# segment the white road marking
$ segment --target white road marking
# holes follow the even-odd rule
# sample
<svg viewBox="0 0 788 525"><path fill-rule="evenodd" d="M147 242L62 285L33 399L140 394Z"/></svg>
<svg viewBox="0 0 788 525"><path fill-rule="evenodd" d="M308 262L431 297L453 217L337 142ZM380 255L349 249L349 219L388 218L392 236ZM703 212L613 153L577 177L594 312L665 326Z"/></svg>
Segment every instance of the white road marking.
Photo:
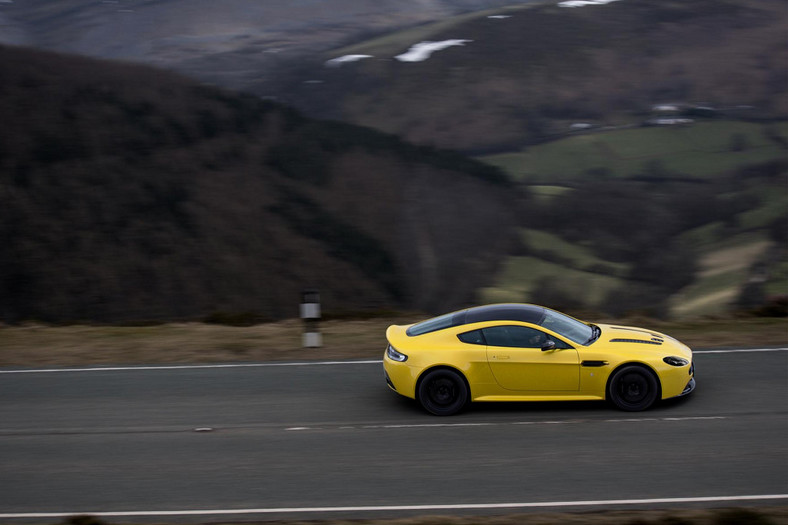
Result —
<svg viewBox="0 0 788 525"><path fill-rule="evenodd" d="M627 505L675 504L690 503L723 503L749 501L784 500L788 499L788 494L769 494L763 495L718 496L700 497L667 498L569 501L497 503L442 504L412 505L345 506L325 507L297 507L234 509L172 510L104 511L44 512L20 513L0 513L0 519L53 518L58 518L76 515L88 515L100 517L165 516L195 516L218 515L317 513L340 512L412 511L428 511L544 508L588 507Z"/></svg>
<svg viewBox="0 0 788 525"><path fill-rule="evenodd" d="M387 429L420 428L460 427L471 427L494 426L500 426L496 423L435 423L433 424L401 424L379 425L366 425L356 428L369 429Z"/></svg>
<svg viewBox="0 0 788 525"><path fill-rule="evenodd" d="M0 374L64 373L85 372L139 371L214 369L285 367L324 366L382 364L382 360L338 360L336 361L272 362L258 363L235 363L192 365L119 366L115 367L58 368L48 369L0 369ZM777 352L788 351L788 346L779 348L730 349L712 350L695 350L693 354L750 353L757 352Z"/></svg>
<svg viewBox="0 0 788 525"><path fill-rule="evenodd" d="M580 419L508 422L497 423L493 422L461 423L434 423L412 424L389 424L369 425L317 426L311 427L307 426L287 427L284 431L315 431L338 430L369 430L392 429L419 429L442 428L483 427L542 425L577 424L586 423L623 423L646 422L671 422L721 420L730 419L726 416L688 416L683 417L641 418L595 419Z"/></svg>

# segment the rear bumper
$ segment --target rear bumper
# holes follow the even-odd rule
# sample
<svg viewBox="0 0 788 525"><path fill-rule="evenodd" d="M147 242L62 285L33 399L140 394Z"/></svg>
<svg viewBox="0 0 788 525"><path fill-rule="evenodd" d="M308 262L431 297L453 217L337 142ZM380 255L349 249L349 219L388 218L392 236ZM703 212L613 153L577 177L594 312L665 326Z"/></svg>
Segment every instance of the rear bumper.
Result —
<svg viewBox="0 0 788 525"><path fill-rule="evenodd" d="M384 374L385 380L387 384L390 389L396 392L397 391L388 374L384 368Z"/></svg>
<svg viewBox="0 0 788 525"><path fill-rule="evenodd" d="M406 363L393 361L384 355L383 364L384 372L384 376L387 386L392 390L400 394L410 398L415 398L415 385L417 378L416 374L418 369L412 368Z"/></svg>

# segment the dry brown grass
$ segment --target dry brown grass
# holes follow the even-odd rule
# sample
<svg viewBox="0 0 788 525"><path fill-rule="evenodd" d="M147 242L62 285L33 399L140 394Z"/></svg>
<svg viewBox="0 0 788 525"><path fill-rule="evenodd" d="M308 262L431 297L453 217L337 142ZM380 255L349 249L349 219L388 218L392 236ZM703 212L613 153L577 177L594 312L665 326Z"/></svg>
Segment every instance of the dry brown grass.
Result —
<svg viewBox="0 0 788 525"><path fill-rule="evenodd" d="M347 520L294 520L265 522L266 525L454 525L617 525L777 525L788 524L788 507L773 507L712 509L621 510L588 511L582 512L518 514L494 516L469 516L465 517L449 516L427 516L393 519Z"/></svg>
<svg viewBox="0 0 788 525"><path fill-rule="evenodd" d="M95 326L51 326L36 324L17 326L0 326L0 366L70 366L83 365L278 361L362 358L380 358L385 346L385 329L390 324L405 324L417 320L414 316L381 319L329 321L321 323L320 328L323 338L323 348L301 348L303 325L298 319L245 327L233 327L199 323L187 323L137 327ZM619 320L615 323L649 327L670 334L694 348L771 346L788 345L788 319L746 318L739 319L705 320L678 322L663 322L647 319Z"/></svg>
<svg viewBox="0 0 788 525"><path fill-rule="evenodd" d="M384 332L390 321L378 320L323 322L320 327L324 344L322 348L302 348L303 323L297 319L244 327L235 327L198 323L186 323L136 327L92 326L87 325L67 326L49 326L37 324L0 328L0 366L18 366L156 363L181 363L337 359L375 357L381 356L384 348Z"/></svg>

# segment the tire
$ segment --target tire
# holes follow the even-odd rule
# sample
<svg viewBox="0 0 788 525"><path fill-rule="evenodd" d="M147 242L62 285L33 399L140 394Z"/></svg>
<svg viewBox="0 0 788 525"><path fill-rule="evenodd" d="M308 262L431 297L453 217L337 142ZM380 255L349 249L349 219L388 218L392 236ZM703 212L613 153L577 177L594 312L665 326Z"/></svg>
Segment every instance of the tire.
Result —
<svg viewBox="0 0 788 525"><path fill-rule="evenodd" d="M660 392L658 380L651 372L643 367L635 365L629 365L615 371L609 382L609 400L618 408L625 411L639 411L646 410L656 402Z"/></svg>
<svg viewBox="0 0 788 525"><path fill-rule="evenodd" d="M448 416L456 414L464 408L468 401L468 388L462 376L453 370L445 369L437 369L428 372L420 382L417 392L417 398L420 404L431 414L439 416Z"/></svg>

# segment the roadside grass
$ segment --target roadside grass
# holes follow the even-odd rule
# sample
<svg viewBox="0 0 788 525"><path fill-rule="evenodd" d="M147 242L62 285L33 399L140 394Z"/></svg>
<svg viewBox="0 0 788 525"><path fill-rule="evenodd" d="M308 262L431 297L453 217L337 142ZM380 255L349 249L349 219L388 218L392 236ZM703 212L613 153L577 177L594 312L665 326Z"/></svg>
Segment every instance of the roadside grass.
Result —
<svg viewBox="0 0 788 525"><path fill-rule="evenodd" d="M302 348L303 323L296 319L243 327L236 327L199 323L173 323L142 327L81 325L75 326L51 326L40 324L0 327L0 366L55 366L123 364L154 364L338 359L380 357L385 347L385 330L388 325L397 322L414 322L416 318L404 318L391 319L329 321L320 324L324 344L322 348Z"/></svg>
<svg viewBox="0 0 788 525"><path fill-rule="evenodd" d="M361 524L372 525L553 525L558 524L581 525L781 525L788 524L788 506L764 507L700 508L644 510L605 510L570 512L545 512L495 515L491 516L466 516L430 515L400 518L356 519L331 519L244 521L242 525L357 525ZM109 525L109 522L94 516L71 516L62 521L60 525ZM222 522L226 525L235 525L242 522Z"/></svg>
<svg viewBox="0 0 788 525"><path fill-rule="evenodd" d="M405 314L385 319L329 321L320 324L323 341L322 348L301 348L303 325L300 320L288 320L245 327L233 327L199 323L175 323L141 327L91 326L51 326L40 324L29 324L22 326L0 326L0 367L27 367L242 362L290 361L340 359L380 359L386 345L385 330L391 324L408 324L429 317L424 314ZM772 346L788 345L788 318L725 317L674 321L666 321L644 318L611 319L599 318L588 320L593 321L650 327L675 337L694 348Z"/></svg>
<svg viewBox="0 0 788 525"><path fill-rule="evenodd" d="M732 121L695 122L688 126L638 127L602 132L580 134L537 146L531 146L522 150L480 157L478 159L501 168L514 179L540 185L559 180L563 181L584 178L589 171L598 171L612 177L627 177L637 174L649 174L657 162L661 171L703 178L751 165L785 158L785 147L772 139L770 135L782 136L784 126L776 124L762 124Z"/></svg>

